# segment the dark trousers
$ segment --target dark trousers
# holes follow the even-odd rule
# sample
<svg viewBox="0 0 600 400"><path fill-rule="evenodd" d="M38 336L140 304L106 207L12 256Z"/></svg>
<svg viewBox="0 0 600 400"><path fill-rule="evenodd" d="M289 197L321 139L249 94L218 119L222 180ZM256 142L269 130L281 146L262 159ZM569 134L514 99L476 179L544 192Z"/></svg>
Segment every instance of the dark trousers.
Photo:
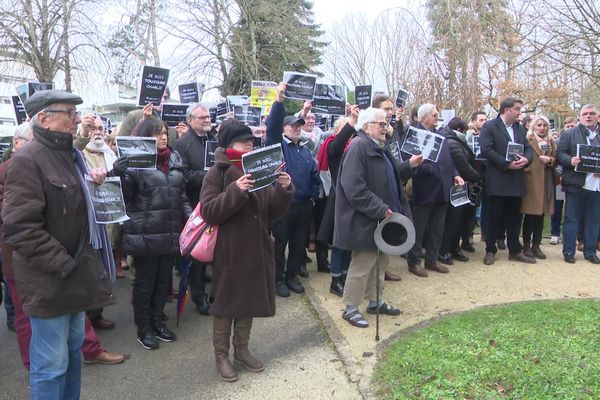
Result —
<svg viewBox="0 0 600 400"><path fill-rule="evenodd" d="M276 281L288 280L297 276L300 266L304 263L306 238L309 231L312 211L312 202L309 200L301 202L296 202L291 204L283 218L273 224L272 230L274 238L274 254L276 269ZM288 252L287 269L286 267L285 250L287 245Z"/></svg>
<svg viewBox="0 0 600 400"><path fill-rule="evenodd" d="M463 209L462 216L463 216L461 226L461 233L462 243L469 243L474 231L476 224L476 207L471 205L467 205L460 207Z"/></svg>
<svg viewBox="0 0 600 400"><path fill-rule="evenodd" d="M408 259L409 265L415 265L419 263L418 256L423 246L426 248L426 255L425 260L428 264L436 262L442 241L444 230L447 203L432 203L434 204L417 205L413 205L412 212L416 235L415 244L408 254ZM426 244L422 244L425 237L428 239ZM424 235L427 229L429 235Z"/></svg>
<svg viewBox="0 0 600 400"><path fill-rule="evenodd" d="M449 204L447 206L443 237L440 249L439 251L440 255L444 255L448 253L457 253L459 249L462 226L463 212L466 206L455 207Z"/></svg>
<svg viewBox="0 0 600 400"><path fill-rule="evenodd" d="M205 275L206 265L196 260L192 260L189 272L189 283L191 298L195 305L201 304L203 296L205 296Z"/></svg>
<svg viewBox="0 0 600 400"><path fill-rule="evenodd" d="M501 237L506 230L507 245L510 254L518 254L522 249L519 239L521 224L521 215L520 211L521 197L489 196L487 200L487 212L489 219L488 233L486 235L486 252L497 253L496 240Z"/></svg>
<svg viewBox="0 0 600 400"><path fill-rule="evenodd" d="M321 224L325 211L327 203L327 198L320 198L316 200L314 205L312 209L312 219L314 228L315 236L315 247L318 267L323 268L327 268L329 263L328 258L328 243L324 243L316 239L317 234L319 231Z"/></svg>
<svg viewBox="0 0 600 400"><path fill-rule="evenodd" d="M147 256L134 256L136 268L136 278L133 291L134 321L138 328L141 329L151 326L151 324L160 322L170 287L170 278L172 273L173 259L172 255L151 255Z"/></svg>
<svg viewBox="0 0 600 400"><path fill-rule="evenodd" d="M544 220L544 215L537 215L525 214L523 220L523 243L532 243L537 245L541 244L542 239L542 235Z"/></svg>
<svg viewBox="0 0 600 400"><path fill-rule="evenodd" d="M551 217L551 236L560 236L563 210L564 200L558 200L554 199L554 211Z"/></svg>

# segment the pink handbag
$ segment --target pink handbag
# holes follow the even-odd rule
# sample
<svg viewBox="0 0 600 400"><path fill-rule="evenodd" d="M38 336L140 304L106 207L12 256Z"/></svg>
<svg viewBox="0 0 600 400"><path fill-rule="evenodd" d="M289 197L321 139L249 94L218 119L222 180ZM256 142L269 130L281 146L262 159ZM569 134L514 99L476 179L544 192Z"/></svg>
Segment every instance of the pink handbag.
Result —
<svg viewBox="0 0 600 400"><path fill-rule="evenodd" d="M217 226L207 225L195 246L194 245L191 252L191 256L195 259L203 263L209 263L213 262L215 249L218 235L219 227Z"/></svg>
<svg viewBox="0 0 600 400"><path fill-rule="evenodd" d="M179 239L181 255L185 257L189 256L203 263L209 263L213 261L215 248L218 232L218 226L207 224L201 214L201 203L198 204L188 219Z"/></svg>

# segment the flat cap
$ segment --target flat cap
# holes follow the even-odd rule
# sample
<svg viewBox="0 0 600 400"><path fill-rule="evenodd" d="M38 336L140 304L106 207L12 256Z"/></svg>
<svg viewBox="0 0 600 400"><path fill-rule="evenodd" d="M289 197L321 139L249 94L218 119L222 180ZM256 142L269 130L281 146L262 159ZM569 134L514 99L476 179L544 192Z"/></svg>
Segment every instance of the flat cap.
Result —
<svg viewBox="0 0 600 400"><path fill-rule="evenodd" d="M32 117L52 104L61 103L73 104L78 105L83 103L83 99L75 94L60 90L45 90L41 91L37 91L25 101L24 106L28 115Z"/></svg>

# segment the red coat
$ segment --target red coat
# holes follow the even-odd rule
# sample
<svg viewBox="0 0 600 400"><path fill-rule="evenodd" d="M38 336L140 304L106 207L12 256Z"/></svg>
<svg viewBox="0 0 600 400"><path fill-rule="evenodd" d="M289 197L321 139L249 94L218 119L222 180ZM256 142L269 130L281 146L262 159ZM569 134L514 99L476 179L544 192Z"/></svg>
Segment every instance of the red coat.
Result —
<svg viewBox="0 0 600 400"><path fill-rule="evenodd" d="M211 308L211 313L219 318L225 316L238 318L259 317L269 317L275 315L275 271L273 243L269 230L270 223L282 217L293 197L294 189L292 185L286 190L277 184L250 193L242 191L234 182L244 174L239 167L231 165L223 149L218 149L215 155L216 164L208 172L204 178L200 198L202 215L208 223L219 225L219 230L213 265L212 286L214 301Z"/></svg>

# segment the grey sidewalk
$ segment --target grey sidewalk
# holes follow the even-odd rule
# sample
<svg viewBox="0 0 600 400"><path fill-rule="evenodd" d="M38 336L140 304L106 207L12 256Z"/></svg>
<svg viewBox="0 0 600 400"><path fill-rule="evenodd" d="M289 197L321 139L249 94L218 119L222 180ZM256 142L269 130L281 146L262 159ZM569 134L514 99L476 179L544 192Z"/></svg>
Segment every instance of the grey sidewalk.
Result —
<svg viewBox="0 0 600 400"><path fill-rule="evenodd" d="M101 342L108 351L129 353L132 358L117 366L83 365L82 399L311 399L361 399L356 385L348 380L345 369L305 296L294 295L287 299L277 298L277 315L273 318L255 320L250 346L255 355L266 364L264 373L254 374L236 367L239 373L239 380L231 384L220 381L215 373L210 318L196 313L191 302L186 306L179 329L175 327L175 303L167 304L168 325L178 334L178 342L162 344L156 351L146 351L136 342L132 308L129 303L129 279L116 282L115 291L119 300L117 305L107 308L103 314L117 324L116 330L98 332ZM27 374L20 361L15 333L6 331L5 314L3 307L0 311L0 399L28 399Z"/></svg>

